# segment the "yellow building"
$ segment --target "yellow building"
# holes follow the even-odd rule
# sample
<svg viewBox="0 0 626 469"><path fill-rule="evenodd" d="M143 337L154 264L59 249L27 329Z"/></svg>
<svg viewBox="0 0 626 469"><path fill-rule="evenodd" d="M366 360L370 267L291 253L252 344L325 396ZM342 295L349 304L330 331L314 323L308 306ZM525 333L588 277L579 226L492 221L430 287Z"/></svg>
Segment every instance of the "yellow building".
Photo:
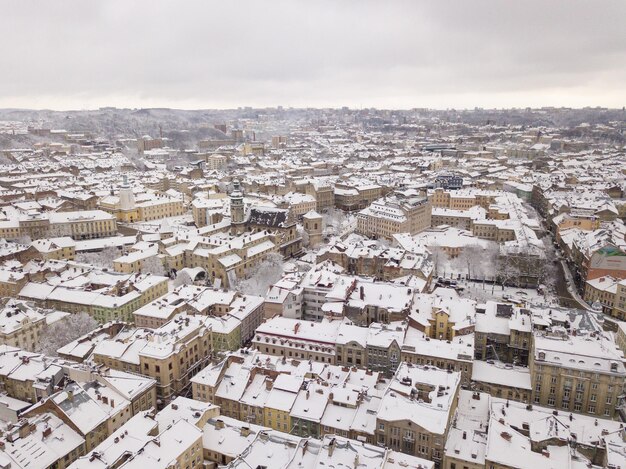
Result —
<svg viewBox="0 0 626 469"><path fill-rule="evenodd" d="M538 404L566 411L613 418L618 414L623 387L626 380L626 371L622 359L622 353L613 342L601 337L594 339L580 336L553 334L534 335L534 353L530 355L530 365L533 387L533 401Z"/></svg>
<svg viewBox="0 0 626 469"><path fill-rule="evenodd" d="M302 378L298 379L290 375L282 374L277 376L273 384L264 406L264 425L275 430L289 433L292 427L290 413L293 405L298 395L297 393L302 382Z"/></svg>
<svg viewBox="0 0 626 469"><path fill-rule="evenodd" d="M132 372L153 378L157 381L157 396L162 404L166 404L177 395L184 394L191 386L190 378L198 371L207 365L213 349L210 329L206 325L203 317L180 314L164 325L154 330L138 329L130 332L125 331L119 336L99 343L94 350L93 357L95 362L114 369Z"/></svg>
<svg viewBox="0 0 626 469"><path fill-rule="evenodd" d="M182 199L177 199L164 195L149 193L139 194L137 198L125 177L117 196L113 195L102 198L99 203L100 208L113 215L119 222L130 223L154 220L182 215L185 211L184 205Z"/></svg>
<svg viewBox="0 0 626 469"><path fill-rule="evenodd" d="M117 234L117 225L115 217L101 210L88 210L90 211L34 213L21 216L17 219L0 222L0 238L15 239L24 236L28 236L33 239L68 236L76 240L92 239L113 236Z"/></svg>
<svg viewBox="0 0 626 469"><path fill-rule="evenodd" d="M609 276L604 276L585 281L584 299L588 304L599 303L602 307L603 314L613 314L616 299L620 280Z"/></svg>
<svg viewBox="0 0 626 469"><path fill-rule="evenodd" d="M4 305L0 313L0 345L5 345L20 348L29 351L33 351L46 324L46 320L45 316L32 308L25 303L10 298Z"/></svg>
<svg viewBox="0 0 626 469"><path fill-rule="evenodd" d="M101 323L117 320L132 322L132 313L139 308L159 297L165 295L168 290L168 278L154 275L127 275L119 274L98 276L98 282L94 282L88 272L84 272L85 281L81 289L76 289L73 285L68 287L59 282L47 283L30 282L25 284L18 294L21 299L33 301L40 307L50 308L71 313L85 312Z"/></svg>
<svg viewBox="0 0 626 469"><path fill-rule="evenodd" d="M359 212L357 216L357 233L374 238L392 239L394 234L405 233L416 234L423 231L431 226L431 204L426 198L416 198L379 200Z"/></svg>
<svg viewBox="0 0 626 469"><path fill-rule="evenodd" d="M68 260L74 260L76 253L75 249L76 243L71 237L60 237L59 238L43 239L39 239L32 242L32 246L37 252L39 257L46 260L59 260L63 259Z"/></svg>

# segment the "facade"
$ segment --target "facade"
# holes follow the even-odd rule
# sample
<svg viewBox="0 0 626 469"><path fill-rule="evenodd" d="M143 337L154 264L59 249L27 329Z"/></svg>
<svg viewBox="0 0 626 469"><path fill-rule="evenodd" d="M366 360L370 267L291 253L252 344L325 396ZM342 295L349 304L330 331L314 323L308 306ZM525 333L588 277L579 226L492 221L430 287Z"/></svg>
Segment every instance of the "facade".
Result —
<svg viewBox="0 0 626 469"><path fill-rule="evenodd" d="M93 239L113 236L117 234L117 226L115 217L101 210L54 212L44 214L35 213L22 216L18 219L0 223L0 237L8 239L15 239L25 236L35 239L68 236L75 240Z"/></svg>
<svg viewBox="0 0 626 469"><path fill-rule="evenodd" d="M25 303L11 299L5 303L0 311L0 344L23 349L29 351L34 351L40 336L46 325L46 316Z"/></svg>
<svg viewBox="0 0 626 469"><path fill-rule="evenodd" d="M313 247L321 243L322 239L322 228L323 220L321 215L313 210L311 210L303 215L303 223L304 231L307 233L309 246Z"/></svg>
<svg viewBox="0 0 626 469"><path fill-rule="evenodd" d="M579 336L535 335L533 352L530 363L533 391L533 402L545 406L552 407L556 409L608 418L614 418L620 406L626 375L621 355L616 346L601 339L589 338Z"/></svg>
<svg viewBox="0 0 626 469"><path fill-rule="evenodd" d="M155 379L157 383L157 397L161 405L165 405L176 396L184 393L191 385L190 378L206 364L212 352L211 332L200 317L180 314L171 321L153 331L139 329L124 331L112 338L98 343L93 352L93 360L97 363L118 370L127 371Z"/></svg>
<svg viewBox="0 0 626 469"><path fill-rule="evenodd" d="M357 232L372 238L381 238L391 240L394 234L405 233L415 234L425 230L431 226L431 209L429 201L423 198L413 198L401 200L380 200L373 203L367 208L360 211L357 216Z"/></svg>

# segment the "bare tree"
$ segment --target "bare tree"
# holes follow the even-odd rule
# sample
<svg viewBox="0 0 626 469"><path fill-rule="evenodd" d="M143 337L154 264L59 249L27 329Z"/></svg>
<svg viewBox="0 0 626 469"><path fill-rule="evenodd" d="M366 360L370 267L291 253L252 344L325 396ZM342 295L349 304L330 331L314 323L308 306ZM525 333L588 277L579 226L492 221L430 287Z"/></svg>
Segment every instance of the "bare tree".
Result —
<svg viewBox="0 0 626 469"><path fill-rule="evenodd" d="M432 244L428 248L432 255L433 267L434 273L436 276L445 275L445 266L448 260L448 256L444 249L440 246L436 244Z"/></svg>
<svg viewBox="0 0 626 469"><path fill-rule="evenodd" d="M298 230L298 235L302 238L302 242L304 247L308 247L310 243L310 239L308 233L301 227L299 227Z"/></svg>
<svg viewBox="0 0 626 469"><path fill-rule="evenodd" d="M47 237L50 238L60 237L71 236L71 230L68 224L55 224L49 226L47 233Z"/></svg>
<svg viewBox="0 0 626 469"><path fill-rule="evenodd" d="M98 327L98 322L92 318L88 313L82 313L70 314L69 316L46 327L40 337L36 347L36 352L51 356L57 356L57 350L78 338L92 331Z"/></svg>
<svg viewBox="0 0 626 469"><path fill-rule="evenodd" d="M495 277L500 283L503 291L506 285L519 284L520 270L516 262L515 262L508 256L497 256L496 262ZM492 294L495 289L495 280L492 289Z"/></svg>
<svg viewBox="0 0 626 469"><path fill-rule="evenodd" d="M32 240L30 236L26 235L23 235L18 238L15 241L17 244L30 245L32 244Z"/></svg>
<svg viewBox="0 0 626 469"><path fill-rule="evenodd" d="M167 275L165 269L161 260L158 256L153 256L148 258L144 259L142 266L142 272L151 274L156 275L163 276Z"/></svg>
<svg viewBox="0 0 626 469"><path fill-rule="evenodd" d="M490 243L488 246L472 245L464 249L464 257L470 278L477 279L495 278L495 269L499 252L499 246L495 243Z"/></svg>
<svg viewBox="0 0 626 469"><path fill-rule="evenodd" d="M322 216L322 227L324 235L332 235L336 236L340 235L342 231L342 227L348 222L346 214L342 211L338 209L334 208L329 208Z"/></svg>
<svg viewBox="0 0 626 469"><path fill-rule="evenodd" d="M283 257L277 253L271 253L262 261L250 270L246 278L235 282L234 289L245 294L261 296L265 296L270 286L278 281L282 276L284 272L283 268L284 263Z"/></svg>
<svg viewBox="0 0 626 469"><path fill-rule="evenodd" d="M114 259L118 258L121 254L118 248L111 246L97 252L90 252L78 253L76 256L76 262L90 265L101 268L112 268Z"/></svg>

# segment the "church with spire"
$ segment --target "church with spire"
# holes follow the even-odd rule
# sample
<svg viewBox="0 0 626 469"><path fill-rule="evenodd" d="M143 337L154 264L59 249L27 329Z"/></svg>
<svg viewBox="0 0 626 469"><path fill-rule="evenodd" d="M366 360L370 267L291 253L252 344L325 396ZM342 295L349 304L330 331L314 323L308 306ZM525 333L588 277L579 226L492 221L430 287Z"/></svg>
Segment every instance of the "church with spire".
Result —
<svg viewBox="0 0 626 469"><path fill-rule="evenodd" d="M233 189L230 194L230 207L231 223L230 232L233 236L264 231L271 233L275 237L275 242L279 247L280 253L285 257L291 257L302 252L302 238L298 235L296 222L289 209L261 206L245 206L243 189L239 181L235 180L233 184Z"/></svg>
<svg viewBox="0 0 626 469"><path fill-rule="evenodd" d="M147 191L135 192L126 175L124 175L122 182L119 186L116 194L111 189L111 195L101 198L99 202L99 208L114 215L119 222L124 223L133 223L145 221L156 220L171 217L181 216L185 213L185 209L182 199L171 197L165 194L158 193L154 191Z"/></svg>

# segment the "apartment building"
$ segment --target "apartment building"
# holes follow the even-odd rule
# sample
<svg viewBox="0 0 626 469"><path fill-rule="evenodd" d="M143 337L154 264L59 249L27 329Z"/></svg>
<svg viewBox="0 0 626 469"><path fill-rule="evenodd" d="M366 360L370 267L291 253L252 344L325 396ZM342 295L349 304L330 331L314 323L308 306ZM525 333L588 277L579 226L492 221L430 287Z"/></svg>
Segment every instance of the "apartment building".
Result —
<svg viewBox="0 0 626 469"><path fill-rule="evenodd" d="M589 305L596 303L600 304L602 308L602 313L610 315L614 315L615 307L616 306L615 302L617 295L619 285L621 281L610 276L605 276L585 281L584 299Z"/></svg>
<svg viewBox="0 0 626 469"><path fill-rule="evenodd" d="M194 198L191 204L192 214L195 225L200 228L209 225L213 225L221 222L223 218L224 198L219 198L217 197L213 198Z"/></svg>
<svg viewBox="0 0 626 469"><path fill-rule="evenodd" d="M614 306L611 315L617 318L622 320L626 319L626 279L622 280L618 283L614 301L613 300Z"/></svg>
<svg viewBox="0 0 626 469"><path fill-rule="evenodd" d="M103 210L88 210L90 211L35 213L25 214L16 219L4 221L0 221L0 237L12 240L25 236L35 239L68 236L75 240L79 240L109 237L117 235L117 225L115 217Z"/></svg>
<svg viewBox="0 0 626 469"><path fill-rule="evenodd" d="M28 282L28 276L22 272L16 269L4 270L6 269L0 269L0 297L17 297L22 289Z"/></svg>
<svg viewBox="0 0 626 469"><path fill-rule="evenodd" d="M0 386L12 398L32 403L36 402L51 395L56 387L64 377L64 372L62 366L54 360L41 354L27 352L15 347L3 345L0 348Z"/></svg>
<svg viewBox="0 0 626 469"><path fill-rule="evenodd" d="M465 386L469 386L472 376L474 341L474 336L471 334L456 337L450 341L432 340L416 329L408 327L402 347L400 361L416 365L435 366L440 369L451 370L461 374L461 383Z"/></svg>
<svg viewBox="0 0 626 469"><path fill-rule="evenodd" d="M498 303L489 300L483 308L479 308L476 320L474 338L474 358L478 360L496 360L506 363L528 366L532 340L533 329L530 311L519 309L510 304Z"/></svg>
<svg viewBox="0 0 626 469"><path fill-rule="evenodd" d="M376 443L401 452L434 461L437 468L442 463L446 438L456 410L461 379L460 374L432 367L406 364L402 363L398 369L381 401L376 420Z"/></svg>
<svg viewBox="0 0 626 469"><path fill-rule="evenodd" d="M231 282L238 278L243 278L250 268L264 260L269 254L278 252L279 246L275 243L276 239L272 234L264 231L244 234L232 238L228 237L213 237L188 244L184 254L185 266L201 267L207 272L207 276L214 284L217 279L225 287L231 286Z"/></svg>
<svg viewBox="0 0 626 469"><path fill-rule="evenodd" d="M185 208L182 199L159 193L145 193L135 194L132 188L125 178L117 195L111 195L101 198L99 202L99 207L114 216L119 222L130 223L155 220L171 217L179 216L185 213Z"/></svg>
<svg viewBox="0 0 626 469"><path fill-rule="evenodd" d="M0 437L0 456L3 466L13 468L22 469L38 467L54 467L58 469L67 469L76 459L85 454L86 450L85 439L72 425L67 423L53 413L43 413L32 417L21 419L9 428Z"/></svg>
<svg viewBox="0 0 626 469"><path fill-rule="evenodd" d="M86 312L101 323L119 320L130 322L134 311L155 299L167 293L167 277L158 276L147 274L117 274L90 268L80 267L70 267L68 264L58 277L54 276L43 282L29 282L18 292L19 298L34 302L39 306L73 313Z"/></svg>
<svg viewBox="0 0 626 469"><path fill-rule="evenodd" d="M122 331L113 338L99 342L94 349L92 359L97 363L118 370L127 371L153 378L157 381L157 397L163 406L177 395L183 394L191 387L190 378L207 364L213 349L210 329L206 325L202 317L181 313L172 320L157 329L134 329Z"/></svg>
<svg viewBox="0 0 626 469"><path fill-rule="evenodd" d="M555 333L534 334L533 352L530 357L530 366L533 389L533 402L545 406L560 410L613 418L616 414L621 403L626 375L621 352L613 342L599 335L591 336L571 335Z"/></svg>
<svg viewBox="0 0 626 469"><path fill-rule="evenodd" d="M224 155L213 153L215 154L207 154L205 157L205 169L208 171L224 171L228 163L228 157Z"/></svg>
<svg viewBox="0 0 626 469"><path fill-rule="evenodd" d="M34 351L40 336L46 325L46 319L45 315L23 302L13 299L8 299L0 309L0 344L23 349L27 351Z"/></svg>
<svg viewBox="0 0 626 469"><path fill-rule="evenodd" d="M63 259L70 260L74 260L76 253L76 243L71 237L57 237L59 238L43 239L34 240L31 245L36 252L35 257L46 260L59 260Z"/></svg>
<svg viewBox="0 0 626 469"><path fill-rule="evenodd" d="M392 239L393 234L406 233L415 234L425 230L431 226L431 209L430 202L424 198L408 198L404 199L391 198L378 200L359 212L357 216L357 233L373 238Z"/></svg>
<svg viewBox="0 0 626 469"><path fill-rule="evenodd" d="M252 341L253 347L261 352L273 355L283 356L288 359L311 360L332 364L336 364L336 354L335 339L342 321L329 321L319 322L304 321L281 317L274 317L259 326Z"/></svg>

